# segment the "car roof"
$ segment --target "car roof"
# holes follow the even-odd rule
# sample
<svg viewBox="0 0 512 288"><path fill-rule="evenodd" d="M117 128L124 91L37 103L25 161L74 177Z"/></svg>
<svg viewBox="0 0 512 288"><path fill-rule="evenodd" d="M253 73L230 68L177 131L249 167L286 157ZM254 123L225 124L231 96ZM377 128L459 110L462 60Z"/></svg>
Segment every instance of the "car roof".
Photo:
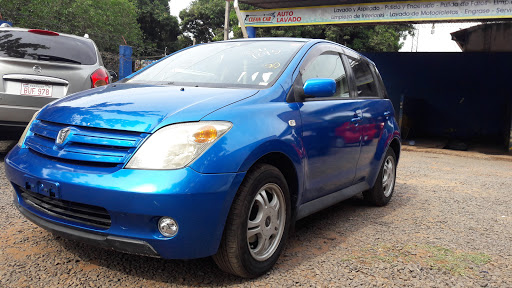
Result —
<svg viewBox="0 0 512 288"><path fill-rule="evenodd" d="M327 43L336 45L340 46L357 54L362 58L363 58L375 66L375 63L360 53L350 48L338 43L323 39L300 38L284 37L262 37L260 38L244 38L212 42L203 44L211 44L229 42L237 42L244 41L242 42L250 41L248 42L262 41L274 41L293 42L297 42L312 43L313 45L317 43Z"/></svg>
<svg viewBox="0 0 512 288"><path fill-rule="evenodd" d="M94 42L92 39L70 34L67 34L55 31L51 31L59 34L59 36L64 36L72 38L74 38L82 40L88 40L92 42ZM32 29L25 28L15 27L0 27L0 31L10 30L13 31L18 31L27 32ZM40 30L44 30L46 29L42 29ZM35 28L34 28L33 29L37 29ZM49 29L48 31L50 31Z"/></svg>

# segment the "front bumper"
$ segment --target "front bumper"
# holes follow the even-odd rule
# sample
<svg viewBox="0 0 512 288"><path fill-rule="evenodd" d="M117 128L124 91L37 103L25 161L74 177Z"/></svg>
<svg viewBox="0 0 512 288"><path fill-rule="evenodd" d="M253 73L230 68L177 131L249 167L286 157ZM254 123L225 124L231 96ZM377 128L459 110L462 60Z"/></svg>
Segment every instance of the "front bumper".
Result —
<svg viewBox="0 0 512 288"><path fill-rule="evenodd" d="M108 234L95 233L77 229L70 228L65 226L56 224L41 217L31 212L16 202L15 205L22 215L37 225L53 233L67 238L103 248L115 250L128 253L155 257L159 257L159 255L150 244L144 241L107 235Z"/></svg>
<svg viewBox="0 0 512 288"><path fill-rule="evenodd" d="M140 170L122 169L115 171L79 167L72 164L56 162L25 149L15 147L5 158L6 175L13 185L16 194L15 201L23 215L41 227L69 238L83 241L104 247L132 253L174 259L187 259L204 257L212 255L217 251L232 200L246 173L202 174L190 168L175 170ZM111 221L110 227L102 229L46 213L34 208L21 197L21 187L26 187L28 181L34 181L33 179L56 184L58 188L52 197L64 202L68 201L101 207L108 211ZM164 237L159 232L157 227L158 219L163 216L173 217L179 224L178 234L171 238Z"/></svg>

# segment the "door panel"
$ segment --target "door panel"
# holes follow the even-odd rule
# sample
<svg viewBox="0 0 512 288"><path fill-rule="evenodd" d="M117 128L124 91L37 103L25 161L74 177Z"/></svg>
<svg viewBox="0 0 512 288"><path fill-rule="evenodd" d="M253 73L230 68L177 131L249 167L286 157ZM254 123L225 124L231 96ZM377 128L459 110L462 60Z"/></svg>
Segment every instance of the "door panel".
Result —
<svg viewBox="0 0 512 288"><path fill-rule="evenodd" d="M303 126L303 143L307 154L305 190L303 197L304 203L350 186L353 182L360 151L361 128L359 122L360 116L359 112L360 102L356 100L329 100L325 101L314 101L302 103L300 108Z"/></svg>
<svg viewBox="0 0 512 288"><path fill-rule="evenodd" d="M357 170L355 182L361 182L366 180L371 172L372 167L378 167L383 153L381 150L378 154L379 147L379 143L382 143L381 138L387 134L384 129L389 118L393 116L393 109L390 101L386 99L378 99L370 99L362 100L361 107L363 118L361 125L362 135L361 152L357 166Z"/></svg>
<svg viewBox="0 0 512 288"><path fill-rule="evenodd" d="M382 98L386 95L384 86L379 84L375 68L373 64L371 64L365 59L359 56L350 55L346 55L348 63L352 67L353 75L353 80L356 86L357 98L360 99L362 117L361 128L362 137L361 144L361 151L357 166L356 175L354 181L356 183L367 181L371 173L376 171L380 166L380 161L384 154L386 147L381 147L387 142L380 139L387 138L386 125L394 115L394 112L390 101ZM370 186L374 183L368 183Z"/></svg>
<svg viewBox="0 0 512 288"><path fill-rule="evenodd" d="M350 186L354 179L360 150L361 134L360 123L362 119L359 101L350 97L349 71L345 69L338 46L330 45L322 45L308 55L295 82L295 87L302 87L305 81L312 78L326 78L333 79L336 83L336 90L332 97L324 98L308 98L308 94L304 96L306 100L299 104L302 120L302 130L303 142L307 158L305 168L305 187L302 199L302 203L310 201Z"/></svg>

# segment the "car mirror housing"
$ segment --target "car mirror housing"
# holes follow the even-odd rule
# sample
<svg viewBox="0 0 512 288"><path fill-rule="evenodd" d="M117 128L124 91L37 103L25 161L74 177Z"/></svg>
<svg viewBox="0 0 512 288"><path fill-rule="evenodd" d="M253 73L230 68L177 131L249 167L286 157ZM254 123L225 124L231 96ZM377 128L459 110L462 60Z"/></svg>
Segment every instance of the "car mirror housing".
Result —
<svg viewBox="0 0 512 288"><path fill-rule="evenodd" d="M333 96L336 90L336 84L335 80L327 78L313 78L307 80L303 87L305 96L316 97L329 97Z"/></svg>

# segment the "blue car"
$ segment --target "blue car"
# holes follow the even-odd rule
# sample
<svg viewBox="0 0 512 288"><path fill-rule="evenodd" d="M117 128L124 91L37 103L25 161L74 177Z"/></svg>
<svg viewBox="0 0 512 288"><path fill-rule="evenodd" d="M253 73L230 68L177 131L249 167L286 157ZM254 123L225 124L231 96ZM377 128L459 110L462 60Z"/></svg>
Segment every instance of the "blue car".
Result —
<svg viewBox="0 0 512 288"><path fill-rule="evenodd" d="M362 192L365 199L377 206L386 205L392 196L401 144L399 129L382 80L373 62L349 48L325 40L283 39L277 38L227 41L200 45L179 51L116 83L74 94L49 104L34 116L20 140L5 158L6 174L14 189L15 205L26 218L53 233L99 246L125 252L172 259L187 259L211 256L222 270L244 277L256 277L271 269L284 248L287 237L295 221Z"/></svg>

